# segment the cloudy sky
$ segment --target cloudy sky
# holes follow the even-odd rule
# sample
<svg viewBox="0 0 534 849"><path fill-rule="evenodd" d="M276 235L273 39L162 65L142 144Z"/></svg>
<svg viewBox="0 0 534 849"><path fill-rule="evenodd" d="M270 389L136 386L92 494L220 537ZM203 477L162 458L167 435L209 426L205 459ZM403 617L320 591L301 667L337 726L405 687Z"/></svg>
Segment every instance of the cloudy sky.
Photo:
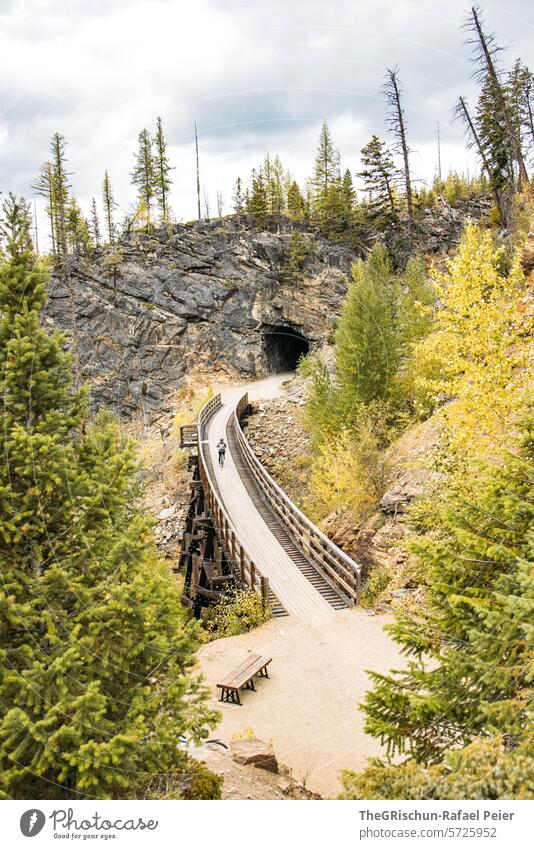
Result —
<svg viewBox="0 0 534 849"><path fill-rule="evenodd" d="M385 66L400 65L414 174L420 179L431 179L436 169L436 124L441 124L443 168L475 168L465 153L461 127L451 123L451 110L459 93L474 97L468 51L460 27L468 0L141 0L0 0L0 188L32 196L31 184L47 154L49 138L56 129L67 138L72 187L86 210L93 195L99 199L104 169L108 169L123 214L135 198L129 179L139 129L152 127L158 114L163 120L174 170L172 205L178 219L187 220L196 214L193 124L198 123L202 180L214 208L219 189L229 212L233 181L238 174L245 178L267 151L276 152L300 180L311 170L320 122L326 117L346 166L357 172L359 151L373 133L385 134L382 86ZM509 49L509 61L517 56L534 65L534 11L529 0L482 4L488 26Z"/></svg>

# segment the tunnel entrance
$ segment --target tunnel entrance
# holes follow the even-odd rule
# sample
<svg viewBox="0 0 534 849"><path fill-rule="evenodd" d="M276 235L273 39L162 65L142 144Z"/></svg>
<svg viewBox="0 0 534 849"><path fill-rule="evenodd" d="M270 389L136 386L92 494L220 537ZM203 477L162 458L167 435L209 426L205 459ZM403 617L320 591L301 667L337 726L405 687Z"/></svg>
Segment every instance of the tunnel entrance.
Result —
<svg viewBox="0 0 534 849"><path fill-rule="evenodd" d="M295 370L301 357L309 352L309 342L303 335L291 327L287 326L270 327L265 331L263 344L266 366L268 373L278 373Z"/></svg>

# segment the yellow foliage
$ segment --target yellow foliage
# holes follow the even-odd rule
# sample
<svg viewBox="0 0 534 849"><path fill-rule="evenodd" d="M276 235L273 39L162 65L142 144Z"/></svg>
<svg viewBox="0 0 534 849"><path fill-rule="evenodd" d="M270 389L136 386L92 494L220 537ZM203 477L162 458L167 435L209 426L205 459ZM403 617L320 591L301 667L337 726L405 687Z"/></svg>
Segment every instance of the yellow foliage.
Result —
<svg viewBox="0 0 534 849"><path fill-rule="evenodd" d="M439 415L444 425L449 452L455 459L457 471L481 457L488 458L493 456L496 446L507 446L512 412L526 387L526 346L524 342L519 301L522 278L518 257L515 257L509 274L500 273L500 263L504 248L495 249L490 232L469 224L456 254L447 264L445 273L432 272L441 302L432 331L415 346L411 368L416 377L416 392L422 404L436 405L447 400Z"/></svg>
<svg viewBox="0 0 534 849"><path fill-rule="evenodd" d="M356 436L345 429L337 437L320 445L318 457L312 465L311 486L313 497L310 503L306 505L306 513L315 521L319 521L332 511L339 509L347 509L360 519L374 510L387 484L388 469L378 434L373 429L371 418L363 418Z"/></svg>

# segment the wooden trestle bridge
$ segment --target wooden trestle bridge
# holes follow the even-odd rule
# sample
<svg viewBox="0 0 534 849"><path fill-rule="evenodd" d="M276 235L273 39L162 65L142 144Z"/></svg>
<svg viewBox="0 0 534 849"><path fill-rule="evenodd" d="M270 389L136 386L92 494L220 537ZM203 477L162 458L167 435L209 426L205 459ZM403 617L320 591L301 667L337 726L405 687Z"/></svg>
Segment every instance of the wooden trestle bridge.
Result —
<svg viewBox="0 0 534 849"><path fill-rule="evenodd" d="M190 503L180 556L180 569L185 574L184 601L199 616L203 607L215 603L229 585L252 588L270 608L273 616L294 615L309 619L330 615L337 610L358 604L361 590L361 567L344 553L303 515L271 477L254 453L243 431L242 422L250 411L249 397L240 390L228 390L223 400L219 394L209 400L201 410L196 424L182 426L181 447L191 449L189 463L192 474ZM228 445L224 467L218 465L216 444L222 436Z"/></svg>

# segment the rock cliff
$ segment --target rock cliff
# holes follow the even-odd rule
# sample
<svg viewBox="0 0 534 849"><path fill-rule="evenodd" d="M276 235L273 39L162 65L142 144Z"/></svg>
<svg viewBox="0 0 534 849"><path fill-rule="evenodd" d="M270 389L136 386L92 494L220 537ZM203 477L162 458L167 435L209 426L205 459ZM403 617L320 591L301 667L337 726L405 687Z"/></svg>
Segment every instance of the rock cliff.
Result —
<svg viewBox="0 0 534 849"><path fill-rule="evenodd" d="M104 402L123 413L162 408L188 372L212 375L223 373L251 378L295 367L299 355L328 338L346 290L346 276L358 253L348 245L334 244L308 233L303 236L310 249L299 275L283 274L292 225L275 233L250 230L235 218L221 221L156 231L150 238L137 234L122 241L116 252L114 275L112 252L97 252L91 260L72 257L62 274L51 281L47 320L76 336L73 347L77 348L82 376L89 381L95 402Z"/></svg>
<svg viewBox="0 0 534 849"><path fill-rule="evenodd" d="M91 258L72 256L51 282L50 297L45 319L70 333L82 378L88 381L95 403L105 403L124 415L170 409L171 397L186 375L194 373L212 378L224 374L247 379L294 368L300 355L329 339L346 290L346 277L354 260L378 238L384 239L399 265L405 260L407 232L402 223L388 232L362 233L360 249L345 243L333 243L284 217L272 231L259 231L242 215L219 220L157 229L151 236L133 233L122 237L119 245L97 250ZM466 216L481 217L486 211L485 200L455 210L443 201L418 220L415 247L431 254L449 250L458 239ZM301 236L298 244L292 238L297 230Z"/></svg>

